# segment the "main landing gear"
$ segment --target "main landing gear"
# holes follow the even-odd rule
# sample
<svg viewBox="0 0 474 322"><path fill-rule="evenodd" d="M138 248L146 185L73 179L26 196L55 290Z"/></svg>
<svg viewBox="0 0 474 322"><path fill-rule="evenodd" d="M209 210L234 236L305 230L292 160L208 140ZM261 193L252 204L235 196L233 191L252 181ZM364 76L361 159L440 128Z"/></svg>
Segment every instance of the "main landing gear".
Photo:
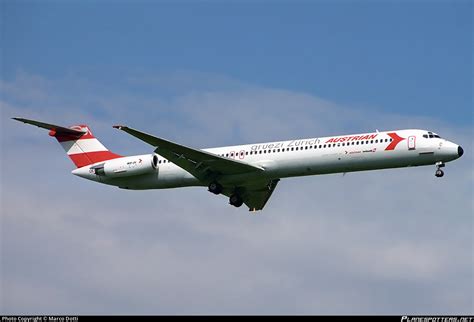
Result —
<svg viewBox="0 0 474 322"><path fill-rule="evenodd" d="M239 195L235 193L230 196L229 201L230 204L236 207L238 207L242 206L243 202L243 200Z"/></svg>
<svg viewBox="0 0 474 322"><path fill-rule="evenodd" d="M218 195L218 194L222 193L223 187L219 183L215 182L211 182L209 185L208 190L209 191L214 194Z"/></svg>
<svg viewBox="0 0 474 322"><path fill-rule="evenodd" d="M208 187L208 191L212 193L217 195L221 194L223 190L223 186L215 181L214 181L210 183ZM229 201L230 204L236 207L238 207L242 206L243 202L243 200L241 196L236 192L230 196Z"/></svg>
<svg viewBox="0 0 474 322"><path fill-rule="evenodd" d="M435 173L435 176L438 177L443 177L444 175L444 171L440 169L443 167L445 167L445 164L442 162L437 162L436 165L437 169Z"/></svg>

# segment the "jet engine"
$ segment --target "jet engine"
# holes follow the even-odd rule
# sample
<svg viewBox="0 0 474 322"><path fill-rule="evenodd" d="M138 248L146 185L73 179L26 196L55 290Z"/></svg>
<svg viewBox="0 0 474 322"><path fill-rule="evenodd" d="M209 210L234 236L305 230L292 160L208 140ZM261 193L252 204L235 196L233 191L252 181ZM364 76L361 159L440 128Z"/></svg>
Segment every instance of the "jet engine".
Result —
<svg viewBox="0 0 474 322"><path fill-rule="evenodd" d="M140 175L150 173L157 171L158 167L158 157L154 154L150 155L144 155L125 157L109 160L103 163L94 166L90 168L91 172L97 175L112 178L124 177Z"/></svg>

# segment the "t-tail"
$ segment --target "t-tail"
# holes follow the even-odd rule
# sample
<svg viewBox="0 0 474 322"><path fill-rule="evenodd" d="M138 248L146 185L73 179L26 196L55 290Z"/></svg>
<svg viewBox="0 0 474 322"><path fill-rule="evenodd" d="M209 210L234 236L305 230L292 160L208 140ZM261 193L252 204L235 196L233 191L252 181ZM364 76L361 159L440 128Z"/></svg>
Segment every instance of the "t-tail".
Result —
<svg viewBox="0 0 474 322"><path fill-rule="evenodd" d="M94 137L88 126L84 125L78 125L70 127L69 128L41 122L22 118L12 118L15 120L50 130L49 135L56 138L77 168L80 168L95 163L122 157L122 156L109 151L98 139Z"/></svg>

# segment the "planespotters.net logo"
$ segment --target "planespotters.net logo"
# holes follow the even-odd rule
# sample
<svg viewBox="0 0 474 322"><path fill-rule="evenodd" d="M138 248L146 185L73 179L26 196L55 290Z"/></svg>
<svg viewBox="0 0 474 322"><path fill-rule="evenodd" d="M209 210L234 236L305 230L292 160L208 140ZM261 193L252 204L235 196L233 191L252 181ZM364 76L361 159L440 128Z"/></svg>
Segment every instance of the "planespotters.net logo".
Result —
<svg viewBox="0 0 474 322"><path fill-rule="evenodd" d="M464 316L466 317L460 316L424 316L426 317L416 316L412 317L408 316L402 316L401 321L402 322L474 322L474 317L470 316Z"/></svg>

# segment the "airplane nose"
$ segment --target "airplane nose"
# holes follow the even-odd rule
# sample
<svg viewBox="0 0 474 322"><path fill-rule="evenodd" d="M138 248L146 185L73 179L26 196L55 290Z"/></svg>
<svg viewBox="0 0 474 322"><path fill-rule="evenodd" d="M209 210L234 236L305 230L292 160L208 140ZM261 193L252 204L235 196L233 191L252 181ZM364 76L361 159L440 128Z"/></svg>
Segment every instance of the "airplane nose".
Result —
<svg viewBox="0 0 474 322"><path fill-rule="evenodd" d="M460 146L458 146L458 156L461 157L463 155L464 151L462 147Z"/></svg>

